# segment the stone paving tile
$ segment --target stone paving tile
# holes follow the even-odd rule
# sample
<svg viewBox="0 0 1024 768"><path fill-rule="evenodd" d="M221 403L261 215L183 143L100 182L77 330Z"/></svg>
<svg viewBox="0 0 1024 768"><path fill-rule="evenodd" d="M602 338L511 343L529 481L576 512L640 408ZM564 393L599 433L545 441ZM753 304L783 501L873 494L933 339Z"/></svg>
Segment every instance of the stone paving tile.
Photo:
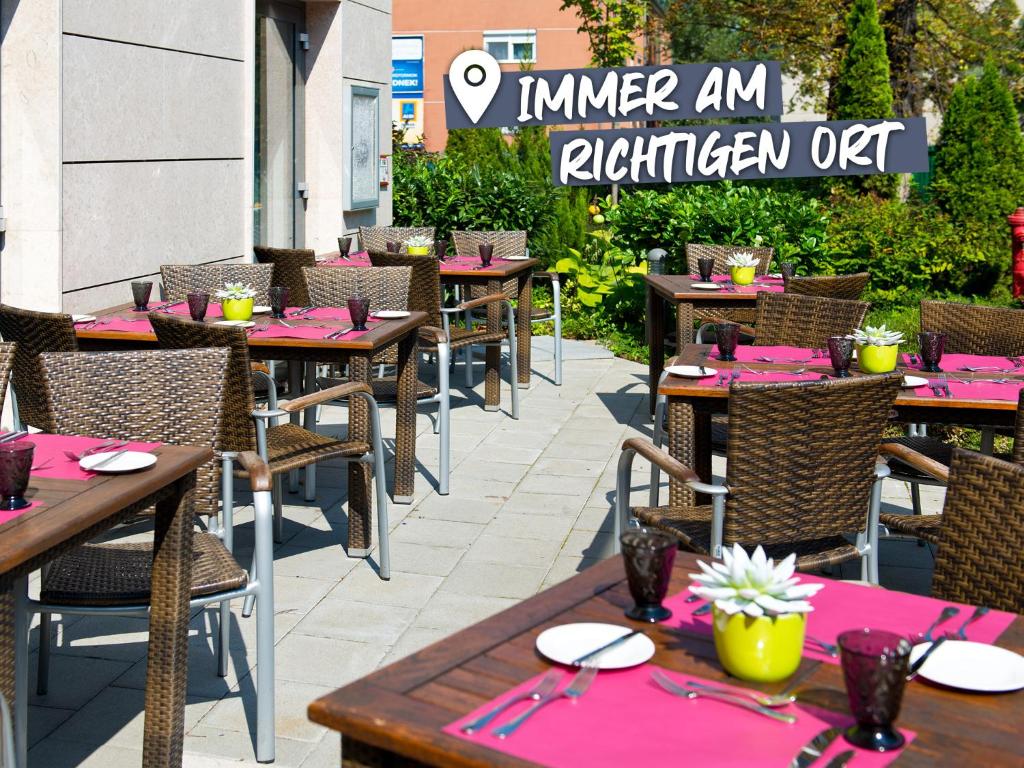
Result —
<svg viewBox="0 0 1024 768"><path fill-rule="evenodd" d="M292 632L276 646L276 679L335 687L340 687L362 676L366 669L375 667L385 656L387 648L378 643L364 643L313 636Z"/></svg>
<svg viewBox="0 0 1024 768"><path fill-rule="evenodd" d="M573 517L569 515L554 515L546 516L522 514L503 508L486 530L489 535L536 539L547 541L562 541L573 527Z"/></svg>
<svg viewBox="0 0 1024 768"><path fill-rule="evenodd" d="M222 728L217 728L201 724L186 734L184 745L183 766L190 768L235 768L239 766L256 768L262 764L256 761L253 737L250 733ZM299 768L315 748L314 742L278 737L275 737L275 760L273 765L283 768Z"/></svg>
<svg viewBox="0 0 1024 768"><path fill-rule="evenodd" d="M421 518L409 518L394 530L391 536L393 540L441 546L458 547L463 547L467 546L477 539L484 530L484 526L478 524Z"/></svg>
<svg viewBox="0 0 1024 768"><path fill-rule="evenodd" d="M416 506L410 513L410 517L456 522L474 523L485 526L492 520L503 502L471 497L460 495L466 491L461 482L458 487L451 487L452 493L447 496L432 495ZM484 485L481 480L468 481L475 485ZM521 465L506 465L518 468Z"/></svg>
<svg viewBox="0 0 1024 768"><path fill-rule="evenodd" d="M443 577L448 575L465 553L462 549L425 545L404 541L393 541L390 548L392 567L408 573Z"/></svg>
<svg viewBox="0 0 1024 768"><path fill-rule="evenodd" d="M394 643L417 616L417 609L380 605L364 602L329 598L322 601L299 622L293 631L302 634L368 643L375 642L387 646Z"/></svg>
<svg viewBox="0 0 1024 768"><path fill-rule="evenodd" d="M547 568L467 560L463 560L445 580L440 592L480 596L523 599L536 594L546 575Z"/></svg>
<svg viewBox="0 0 1024 768"><path fill-rule="evenodd" d="M526 539L484 534L466 551L465 560L542 567L552 560L561 548L561 541L548 539Z"/></svg>
<svg viewBox="0 0 1024 768"><path fill-rule="evenodd" d="M426 602L443 581L442 577L412 573L405 573L392 567L390 581L384 581L374 571L364 568L355 570L337 585L329 594L329 599L341 599L358 600L375 604L418 609Z"/></svg>
<svg viewBox="0 0 1024 768"><path fill-rule="evenodd" d="M437 592L430 600L416 618L416 627L448 630L452 632L480 621L520 602L514 599L465 595L447 592Z"/></svg>
<svg viewBox="0 0 1024 768"><path fill-rule="evenodd" d="M333 687L277 679L275 692L276 712L276 737L311 742L318 742L324 729L308 720L306 716L306 708L310 702L332 691ZM235 691L215 704L201 720L203 726L211 728L221 728L237 732L246 736L255 731L255 697L253 693L243 696Z"/></svg>
<svg viewBox="0 0 1024 768"><path fill-rule="evenodd" d="M30 767L53 768L136 768L142 763L141 739L138 746L128 748L110 744L100 745L69 741L51 737L38 744L28 751L28 762Z"/></svg>

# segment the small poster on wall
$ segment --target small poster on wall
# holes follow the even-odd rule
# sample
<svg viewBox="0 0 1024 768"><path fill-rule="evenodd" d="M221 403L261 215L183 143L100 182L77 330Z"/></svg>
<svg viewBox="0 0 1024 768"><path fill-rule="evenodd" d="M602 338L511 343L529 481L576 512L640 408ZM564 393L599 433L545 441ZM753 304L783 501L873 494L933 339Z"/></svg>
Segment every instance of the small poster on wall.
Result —
<svg viewBox="0 0 1024 768"><path fill-rule="evenodd" d="M349 209L353 210L377 207L379 203L379 165L378 161L379 111L379 89L360 86L351 86L350 158L350 184Z"/></svg>

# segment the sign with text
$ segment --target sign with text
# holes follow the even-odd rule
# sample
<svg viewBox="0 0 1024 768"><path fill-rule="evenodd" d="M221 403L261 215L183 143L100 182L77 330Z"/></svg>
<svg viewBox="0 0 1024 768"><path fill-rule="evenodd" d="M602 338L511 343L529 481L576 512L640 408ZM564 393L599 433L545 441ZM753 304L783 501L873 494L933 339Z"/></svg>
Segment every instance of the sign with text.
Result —
<svg viewBox="0 0 1024 768"><path fill-rule="evenodd" d="M423 36L397 36L392 38L392 95L408 98L423 98L424 85L423 62Z"/></svg>

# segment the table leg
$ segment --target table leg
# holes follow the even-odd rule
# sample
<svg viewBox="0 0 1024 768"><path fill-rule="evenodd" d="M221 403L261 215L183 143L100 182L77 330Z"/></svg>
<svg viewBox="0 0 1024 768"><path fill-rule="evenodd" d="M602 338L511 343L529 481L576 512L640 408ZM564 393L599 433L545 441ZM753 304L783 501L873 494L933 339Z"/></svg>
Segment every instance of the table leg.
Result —
<svg viewBox="0 0 1024 768"><path fill-rule="evenodd" d="M195 484L195 471L174 483L174 493L156 504L147 668L147 682L145 696L145 720L142 764L146 767L181 765L184 731L185 696L188 670L188 633L193 544L193 522L189 498Z"/></svg>
<svg viewBox="0 0 1024 768"><path fill-rule="evenodd" d="M372 467L362 462L350 462L348 466L348 496L349 504L348 527L348 556L353 557L368 557L372 543L371 492ZM362 398L352 397L349 401L349 419L348 432L350 439L370 442L369 406ZM371 384L371 361L369 356L352 353L349 358L349 377L351 381L359 381Z"/></svg>
<svg viewBox="0 0 1024 768"><path fill-rule="evenodd" d="M518 386L522 388L528 388L531 382L532 288L532 270L519 274L518 281L517 314L516 318L518 381Z"/></svg>
<svg viewBox="0 0 1024 768"><path fill-rule="evenodd" d="M417 372L418 366L417 341L417 333L414 329L398 343L396 420L396 446L393 500L395 504L411 504L414 494L415 472L416 407Z"/></svg>
<svg viewBox="0 0 1024 768"><path fill-rule="evenodd" d="M650 284L648 284L646 305L649 354L649 413L654 414L656 402L657 387L664 365L664 307L661 299Z"/></svg>
<svg viewBox="0 0 1024 768"><path fill-rule="evenodd" d="M495 344L485 347L485 411L498 411L500 406L500 388L501 348ZM502 305L496 302L487 305L487 332L491 333L500 331L502 326ZM502 282L498 280L488 280L486 295L502 294Z"/></svg>

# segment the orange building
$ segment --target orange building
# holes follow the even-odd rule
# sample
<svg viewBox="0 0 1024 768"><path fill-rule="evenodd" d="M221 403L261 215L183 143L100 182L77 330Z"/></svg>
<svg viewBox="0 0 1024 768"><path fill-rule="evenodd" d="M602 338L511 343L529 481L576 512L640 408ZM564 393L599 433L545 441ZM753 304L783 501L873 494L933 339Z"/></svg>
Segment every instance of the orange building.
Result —
<svg viewBox="0 0 1024 768"><path fill-rule="evenodd" d="M403 94L396 64L392 119L406 127L406 143L418 142L421 138L429 151L443 151L447 141L443 97L443 78L455 56L467 49L485 49L495 56L504 71L518 71L524 62L539 70L588 67L591 60L588 37L576 31L581 23L574 10L561 11L562 0L444 0L440 2L425 0L393 0L393 47L396 60L422 55L422 91L412 90ZM662 4L653 0L650 4L648 31L639 42L635 64L660 63L662 54L661 29ZM415 77L402 81L414 89Z"/></svg>

